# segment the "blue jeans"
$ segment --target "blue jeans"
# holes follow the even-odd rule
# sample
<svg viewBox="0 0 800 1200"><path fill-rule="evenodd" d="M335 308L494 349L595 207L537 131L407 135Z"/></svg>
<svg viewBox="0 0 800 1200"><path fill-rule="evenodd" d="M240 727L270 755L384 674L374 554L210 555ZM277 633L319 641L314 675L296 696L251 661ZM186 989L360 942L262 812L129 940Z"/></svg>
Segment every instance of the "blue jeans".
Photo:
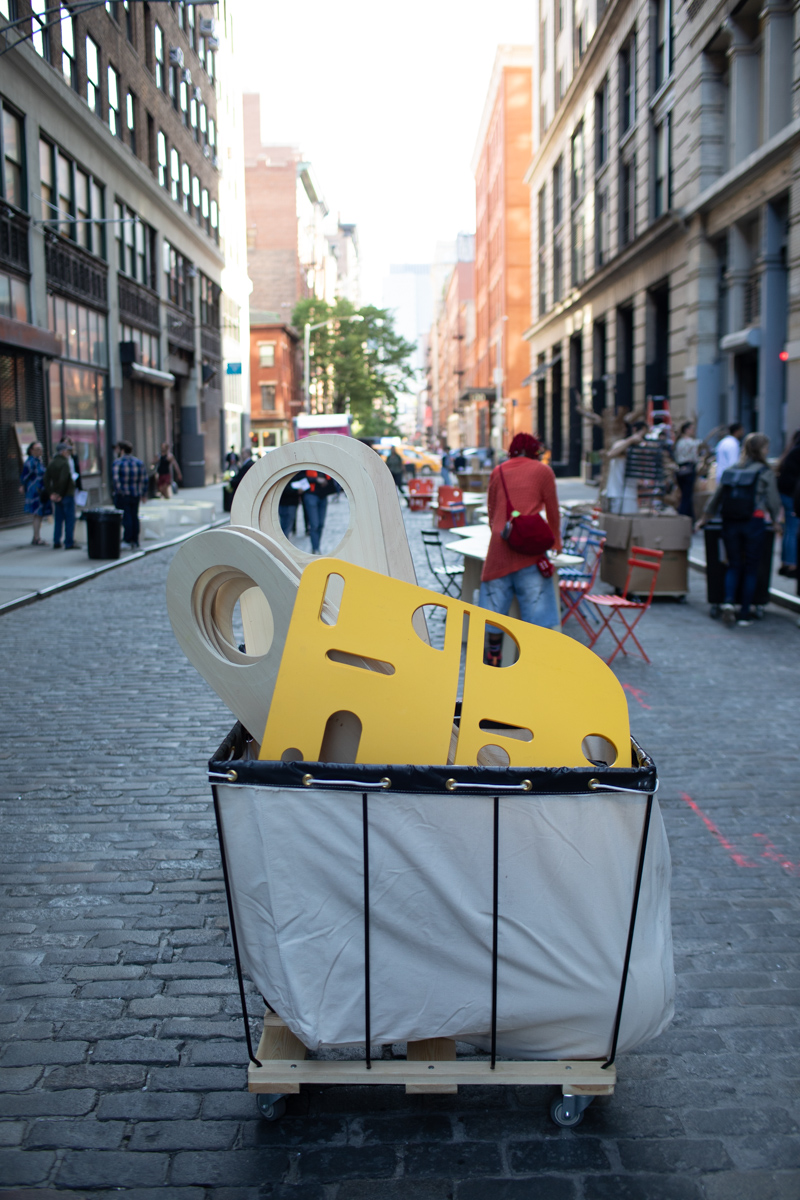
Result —
<svg viewBox="0 0 800 1200"><path fill-rule="evenodd" d="M74 544L75 500L74 496L66 496L60 501L54 503L54 546L60 546L63 526L65 547L70 549Z"/></svg>
<svg viewBox="0 0 800 1200"><path fill-rule="evenodd" d="M327 504L327 497L310 492L303 493L302 501L313 553L319 552L321 536L324 527Z"/></svg>
<svg viewBox="0 0 800 1200"><path fill-rule="evenodd" d="M140 534L139 509L140 497L116 493L114 497L114 506L122 512L123 516L122 521L123 525L122 540L129 544L138 546Z"/></svg>
<svg viewBox="0 0 800 1200"><path fill-rule="evenodd" d="M279 519L281 530L284 535L287 539L294 530L296 521L297 509L297 505L279 505Z"/></svg>
<svg viewBox="0 0 800 1200"><path fill-rule="evenodd" d="M723 521L723 536L728 562L725 578L725 604L734 604L741 575L744 574L742 593L741 618L749 617L749 610L755 593L765 534L765 520L760 517L752 517L745 521Z"/></svg>
<svg viewBox="0 0 800 1200"><path fill-rule="evenodd" d="M508 616L514 594L518 597L521 620L549 629L560 629L560 620L556 603L554 580L543 576L535 565L531 565L496 579L481 582L479 601L480 607Z"/></svg>
<svg viewBox="0 0 800 1200"><path fill-rule="evenodd" d="M781 551L782 565L797 567L797 556L798 534L800 530L800 519L794 513L794 505L793 498L781 493L781 499L784 510L785 518L784 532Z"/></svg>
<svg viewBox="0 0 800 1200"><path fill-rule="evenodd" d="M678 510L678 514L690 516L694 520L693 496L696 477L696 467L692 466L692 470L685 474L678 474L677 481L681 494L681 498Z"/></svg>

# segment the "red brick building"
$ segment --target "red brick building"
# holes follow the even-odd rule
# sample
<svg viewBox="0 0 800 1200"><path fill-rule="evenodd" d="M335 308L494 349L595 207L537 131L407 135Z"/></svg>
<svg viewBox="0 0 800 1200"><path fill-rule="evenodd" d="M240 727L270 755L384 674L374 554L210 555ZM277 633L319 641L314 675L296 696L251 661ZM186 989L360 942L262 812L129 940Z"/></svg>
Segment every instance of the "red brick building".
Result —
<svg viewBox="0 0 800 1200"><path fill-rule="evenodd" d="M282 445L294 437L291 421L301 410L302 367L301 360L302 350L300 333L288 324L250 324L251 438L254 446L262 448Z"/></svg>
<svg viewBox="0 0 800 1200"><path fill-rule="evenodd" d="M476 183L475 303L476 336L473 387L477 390L469 404L475 409L470 418L480 433L480 445L491 426L491 441L497 450L506 446L517 431L532 431L530 391L522 385L529 372L529 349L522 336L530 323L530 195L524 181L531 157L532 49L526 46L502 46L498 49L481 124L473 165ZM498 394L503 398L498 411L495 401Z"/></svg>
<svg viewBox="0 0 800 1200"><path fill-rule="evenodd" d="M447 283L439 315L434 328L434 351L437 356L437 427L441 438L453 447L464 447L477 444L477 433L465 413L471 411L470 403L474 360L475 328L474 297L474 262L460 260L454 267Z"/></svg>

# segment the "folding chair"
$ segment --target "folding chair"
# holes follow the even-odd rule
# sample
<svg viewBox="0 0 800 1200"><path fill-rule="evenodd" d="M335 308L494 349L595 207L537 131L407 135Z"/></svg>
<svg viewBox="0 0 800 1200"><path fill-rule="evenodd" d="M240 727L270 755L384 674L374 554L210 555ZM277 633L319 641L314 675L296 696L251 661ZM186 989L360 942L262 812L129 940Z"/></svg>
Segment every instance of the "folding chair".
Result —
<svg viewBox="0 0 800 1200"><path fill-rule="evenodd" d="M651 604L664 551L632 546L628 564L629 568L622 596L587 594L584 599L595 607L602 621L598 630L590 632L589 648L593 648L604 629L608 629L616 643L616 648L606 662L610 665L620 650L627 656L624 644L630 636L646 662L650 661L633 632L635 627ZM651 571L652 575L649 592L645 600L632 600L628 598L632 574L635 569ZM626 630L621 639L617 635L611 623L616 614ZM630 624L626 618L626 613L637 614Z"/></svg>
<svg viewBox="0 0 800 1200"><path fill-rule="evenodd" d="M437 515L437 524L439 529L448 529L466 525L466 510L463 500L463 492L460 488L442 485L438 488L437 502L438 506Z"/></svg>
<svg viewBox="0 0 800 1200"><path fill-rule="evenodd" d="M581 610L584 602L591 590L595 585L606 537L604 533L601 537L588 536L584 551L584 563L582 568L564 568L559 571L559 586L562 609L561 624L563 628L570 616L574 616L589 638L595 633L589 626L587 618L591 620L591 614Z"/></svg>
<svg viewBox="0 0 800 1200"><path fill-rule="evenodd" d="M438 580L442 594L455 598L460 597L460 578L463 573L463 565L452 565L447 563L444 553L444 549L439 532L432 530L422 530L421 535L428 565L431 572Z"/></svg>

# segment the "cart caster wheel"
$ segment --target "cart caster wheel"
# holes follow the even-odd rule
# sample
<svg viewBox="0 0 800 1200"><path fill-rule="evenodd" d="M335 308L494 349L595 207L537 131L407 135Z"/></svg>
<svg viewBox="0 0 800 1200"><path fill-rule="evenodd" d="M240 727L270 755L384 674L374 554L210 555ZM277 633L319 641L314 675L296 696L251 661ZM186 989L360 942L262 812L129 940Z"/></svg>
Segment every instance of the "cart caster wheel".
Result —
<svg viewBox="0 0 800 1200"><path fill-rule="evenodd" d="M566 1128L573 1128L579 1125L583 1120L585 1110L589 1105L594 1097L590 1096L560 1096L553 1101L550 1111L551 1118L556 1125Z"/></svg>
<svg viewBox="0 0 800 1200"><path fill-rule="evenodd" d="M286 1108L285 1098L281 1095L269 1094L259 1094L257 1097L257 1105L260 1116L267 1122L273 1122L278 1120L285 1114Z"/></svg>

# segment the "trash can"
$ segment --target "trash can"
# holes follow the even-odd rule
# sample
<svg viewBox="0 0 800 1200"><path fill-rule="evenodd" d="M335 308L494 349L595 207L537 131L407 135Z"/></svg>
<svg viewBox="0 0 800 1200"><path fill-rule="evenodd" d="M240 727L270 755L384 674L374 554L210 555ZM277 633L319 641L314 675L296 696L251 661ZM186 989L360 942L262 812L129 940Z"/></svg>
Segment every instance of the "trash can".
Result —
<svg viewBox="0 0 800 1200"><path fill-rule="evenodd" d="M402 1084L410 1092L453 1092L461 1085L555 1085L563 1088L550 1113L558 1125L576 1125L592 1096L613 1093L615 1057L656 1036L672 1019L674 983L669 915L669 852L657 800L656 765L633 741L628 766L588 765L578 769L379 765L257 761L253 742L238 724L208 763L250 1063L247 1081L267 1121L282 1115L284 1096L309 1083ZM245 1001L245 973L268 1003L262 1039L254 1048ZM374 1060L372 1046L408 1042L406 1059ZM471 1043L489 1057L456 1056L456 1041ZM336 1047L335 1060L306 1054L322 1047Z"/></svg>
<svg viewBox="0 0 800 1200"><path fill-rule="evenodd" d="M84 510L83 518L87 526L87 540L88 558L93 559L118 559L120 555L122 518L122 512L110 506Z"/></svg>
<svg viewBox="0 0 800 1200"><path fill-rule="evenodd" d="M714 518L705 527L706 572L707 598L710 608L710 615L715 618L719 617L724 599L725 574L727 569L727 556L722 535L722 521ZM770 526L766 531L753 604L757 618L761 617L769 599L774 541L774 529ZM737 604L741 604L743 581L742 575L735 600Z"/></svg>

